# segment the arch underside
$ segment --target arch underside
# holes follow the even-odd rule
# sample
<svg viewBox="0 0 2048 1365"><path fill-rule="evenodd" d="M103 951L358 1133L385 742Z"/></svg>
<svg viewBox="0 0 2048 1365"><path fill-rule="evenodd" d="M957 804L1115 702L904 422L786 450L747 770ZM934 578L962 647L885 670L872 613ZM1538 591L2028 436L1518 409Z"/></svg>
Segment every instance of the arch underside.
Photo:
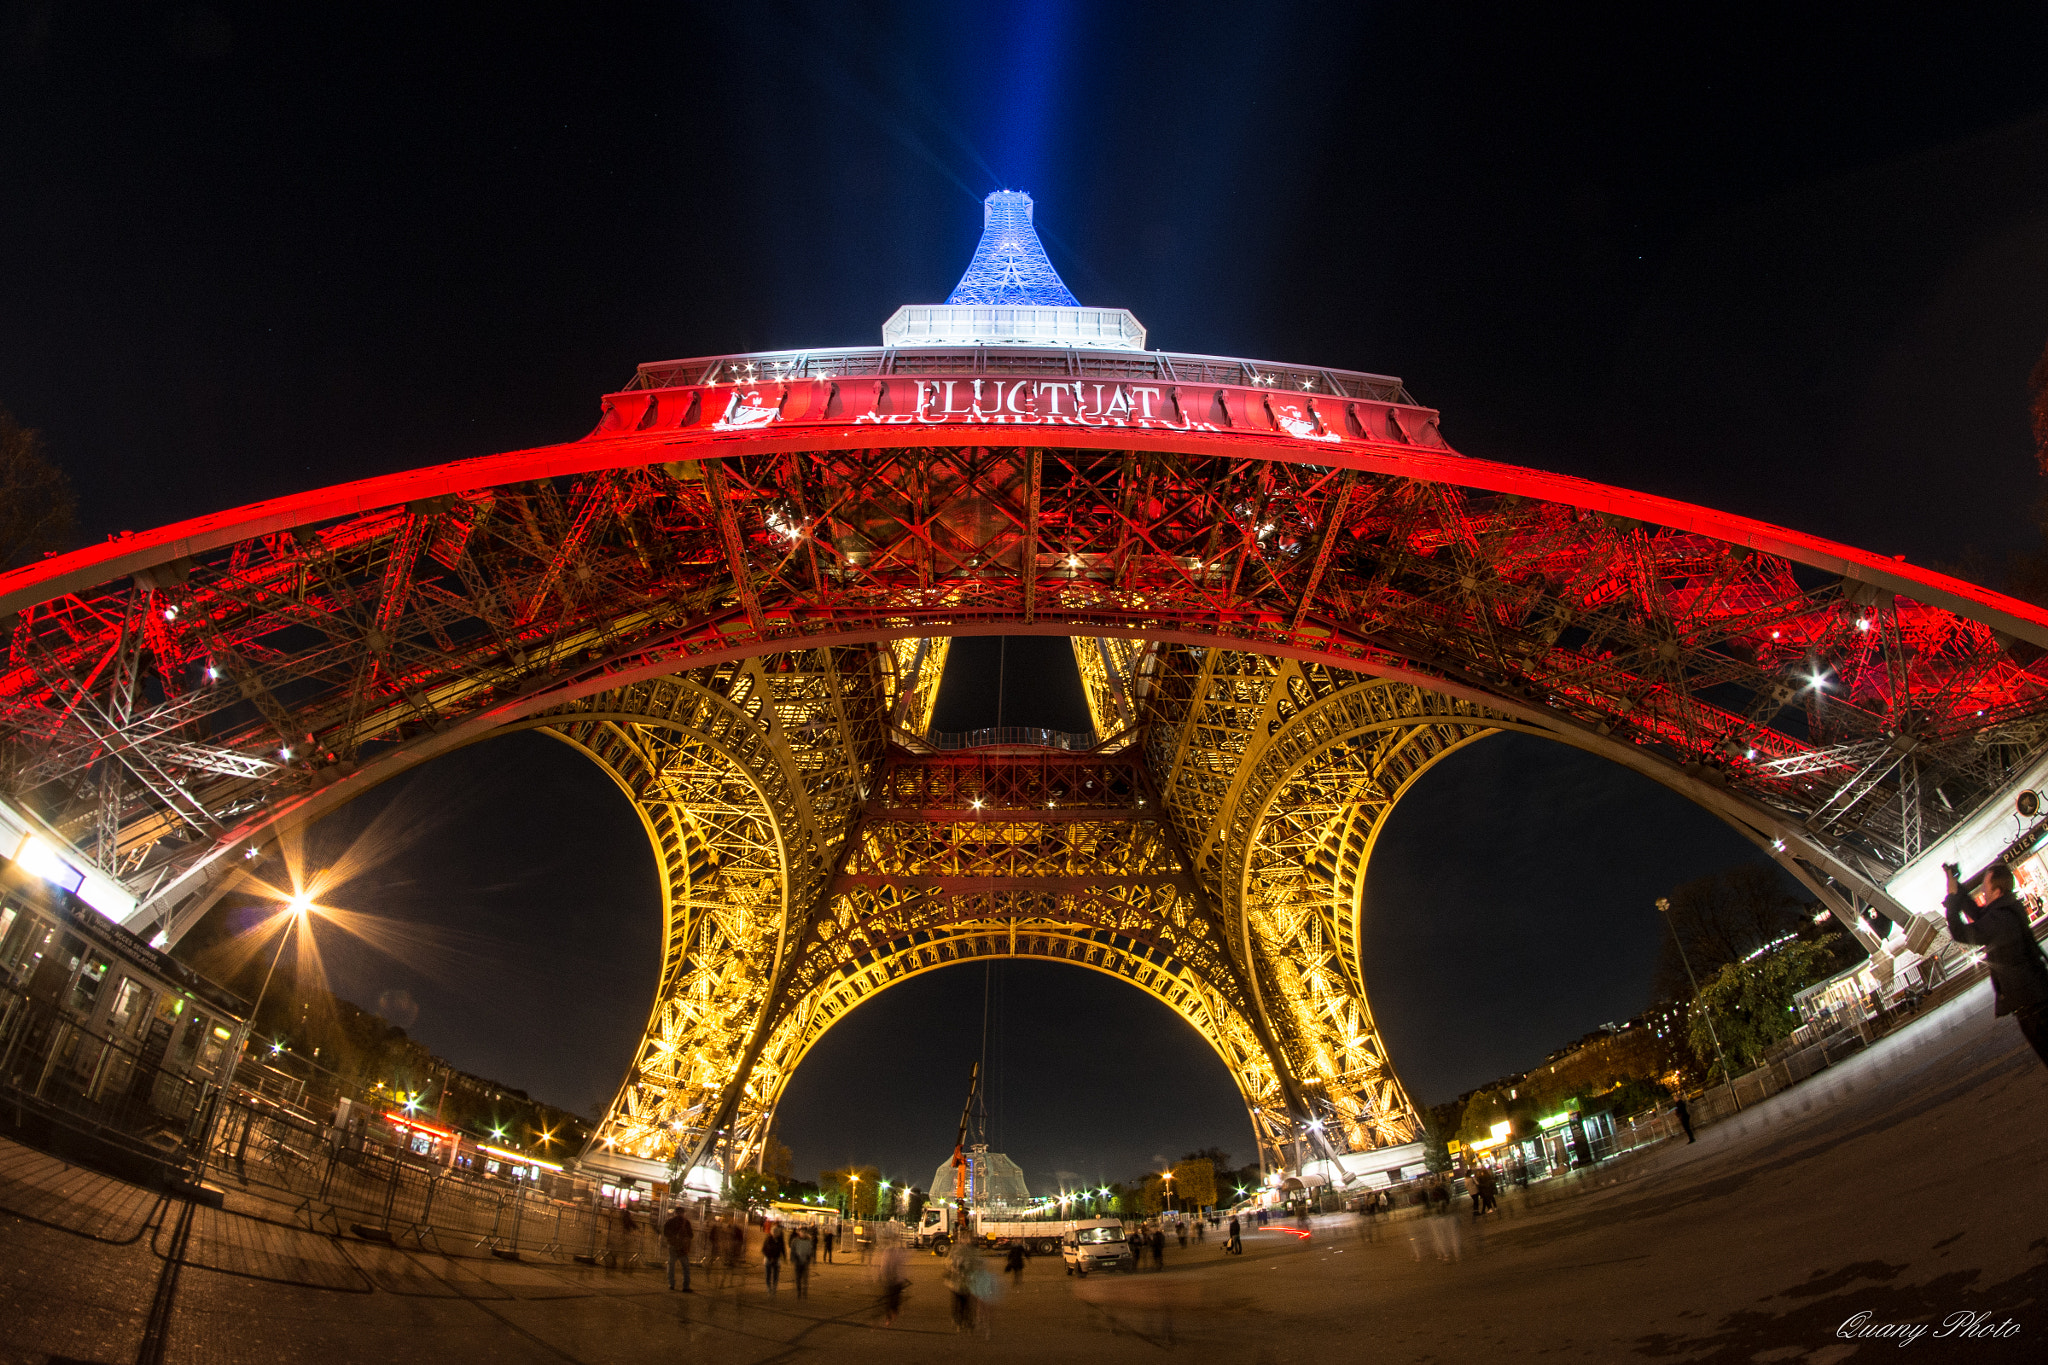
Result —
<svg viewBox="0 0 2048 1365"><path fill-rule="evenodd" d="M1262 1153L1275 1160L1297 1143L1348 1151L1410 1140L1418 1125L1372 1020L1359 953L1364 874L1371 846L1400 793L1434 761L1503 721L1477 706L1401 684L1218 651L1127 650L1117 685L1129 689L1144 733L1183 735L1186 742L1088 754L1024 751L883 754L857 779L867 798L809 860L833 871L803 897L771 894L773 860L793 858L774 811L797 803L747 772L831 770L829 763L769 764L766 732L744 736L748 676L683 680L599 699L553 724L606 767L642 812L661 858L669 920L663 978L641 1050L597 1140L627 1155L738 1168L759 1157L783 1089L817 1039L855 1007L906 978L954 964L1005 956L1064 962L1122 978L1172 1008L1217 1052L1242 1094ZM1214 817L1187 800L1185 774L1200 767L1252 815L1235 848L1203 836ZM1250 722L1237 728L1190 724L1184 702L1200 690L1258 696ZM812 731L821 754L873 753ZM683 727L720 720L716 742ZM885 711L892 697L876 687L869 701ZM694 788L675 785L686 757ZM1254 736L1262 717L1286 722ZM836 676L858 673L842 656Z"/></svg>
<svg viewBox="0 0 2048 1365"><path fill-rule="evenodd" d="M122 580L33 601L33 579L78 579L68 560L0 577L17 603L0 680L0 787L42 812L144 898L136 923L158 927L231 870L230 851L444 747L618 686L736 659L829 645L1021 631L1223 645L1380 674L1492 703L1540 727L1626 746L1761 813L1754 822L1811 845L1832 876L1864 894L1995 788L2048 737L2048 668L2030 639L2048 640L2041 612L1954 581L1697 509L1379 440L1293 445L1251 428L1176 434L1043 431L1044 445L882 445L871 427L833 448L804 447L797 435L604 434L560 451L585 473L493 483L300 525L288 510L249 517L243 539L207 523ZM901 694L897 728L914 735L935 668ZM1090 686L1090 710L1105 733L1130 701ZM1588 505L1666 515L1661 525Z"/></svg>

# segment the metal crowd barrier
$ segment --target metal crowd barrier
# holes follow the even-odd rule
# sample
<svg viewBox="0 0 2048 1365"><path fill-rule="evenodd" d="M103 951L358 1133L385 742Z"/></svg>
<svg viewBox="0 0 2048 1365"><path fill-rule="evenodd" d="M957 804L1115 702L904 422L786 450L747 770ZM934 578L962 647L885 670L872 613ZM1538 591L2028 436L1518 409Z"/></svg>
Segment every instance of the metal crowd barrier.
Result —
<svg viewBox="0 0 2048 1365"><path fill-rule="evenodd" d="M16 985L0 982L0 1099L18 1129L33 1118L55 1124L173 1168L188 1167L196 1161L219 1088L210 1077L181 1076L165 1068L160 1047L153 1056L143 1041L94 1030L48 1001L35 999Z"/></svg>
<svg viewBox="0 0 2048 1365"><path fill-rule="evenodd" d="M285 1197L297 1221L311 1230L358 1236L450 1254L575 1259L622 1269L665 1265L665 1251L653 1216L634 1214L630 1225L585 1182L565 1180L552 1192L533 1183L451 1169L375 1140L353 1147L338 1134L285 1107L239 1091L216 1135L214 1165L224 1178Z"/></svg>

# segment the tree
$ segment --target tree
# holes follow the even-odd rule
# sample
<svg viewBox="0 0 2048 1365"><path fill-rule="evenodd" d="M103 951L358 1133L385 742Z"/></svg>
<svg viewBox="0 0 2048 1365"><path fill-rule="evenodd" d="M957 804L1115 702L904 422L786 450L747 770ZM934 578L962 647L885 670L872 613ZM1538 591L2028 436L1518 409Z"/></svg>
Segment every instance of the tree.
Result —
<svg viewBox="0 0 2048 1365"><path fill-rule="evenodd" d="M1658 1079L1692 1064L1693 1056L1675 1028L1666 1036L1657 1027L1634 1023L1615 1032L1592 1037L1575 1048L1531 1070L1510 1088L1509 1100L1525 1096L1542 1117L1553 1114L1626 1081ZM1493 1115L1492 1122L1511 1115Z"/></svg>
<svg viewBox="0 0 2048 1365"><path fill-rule="evenodd" d="M788 1147L771 1131L765 1139L761 1168L767 1174L781 1178L786 1182L794 1173L793 1155Z"/></svg>
<svg viewBox="0 0 2048 1365"><path fill-rule="evenodd" d="M1799 991L1836 971L1834 948L1841 935L1830 934L1816 941L1802 941L1784 945L1756 959L1726 964L1704 985L1692 1009L1689 1024L1689 1043L1709 1068L1709 1081L1723 1080L1718 1052L1737 1073L1755 1067L1768 1047L1789 1035L1797 1023L1794 999Z"/></svg>
<svg viewBox="0 0 2048 1365"><path fill-rule="evenodd" d="M76 498L67 476L46 456L39 431L23 427L4 408L0 408L0 570L22 564L45 552L67 548L76 532Z"/></svg>
<svg viewBox="0 0 2048 1365"><path fill-rule="evenodd" d="M1213 1205L1217 1202L1217 1196L1214 1161L1205 1156L1184 1159L1173 1166L1172 1194L1180 1208L1197 1209Z"/></svg>
<svg viewBox="0 0 2048 1365"><path fill-rule="evenodd" d="M819 1184L828 1198L837 1201L850 1217L866 1220L875 1216L877 1194L881 1177L878 1167L862 1165L820 1172Z"/></svg>
<svg viewBox="0 0 2048 1365"><path fill-rule="evenodd" d="M1440 1173L1450 1170L1452 1164L1447 1144L1458 1132L1465 1106L1464 1102L1454 1100L1421 1111L1425 1165L1430 1171Z"/></svg>
<svg viewBox="0 0 2048 1365"><path fill-rule="evenodd" d="M1773 866L1746 863L1681 885L1668 896L1667 927L1653 975L1653 999L1686 1000L1693 994L1686 963L1701 981L1731 963L1808 924L1814 905L1793 894L1783 875ZM1672 940L1673 932L1685 947L1682 958Z"/></svg>
<svg viewBox="0 0 2048 1365"><path fill-rule="evenodd" d="M1253 1162L1233 1172L1225 1173L1219 1181L1219 1192L1226 1197L1227 1201L1233 1204L1249 1196L1260 1189L1264 1182L1264 1172L1260 1166Z"/></svg>
<svg viewBox="0 0 2048 1365"><path fill-rule="evenodd" d="M1631 1078L1618 1084L1610 1090L1592 1098L1597 1105L1619 1116L1626 1117L1659 1107L1670 1098L1666 1089L1658 1080L1643 1078Z"/></svg>
<svg viewBox="0 0 2048 1365"><path fill-rule="evenodd" d="M1456 1135L1459 1141L1469 1147L1491 1139L1493 1126L1509 1119L1506 1098L1497 1091L1487 1090L1475 1095L1467 1105Z"/></svg>
<svg viewBox="0 0 2048 1365"><path fill-rule="evenodd" d="M779 1191L774 1178L758 1172L742 1170L729 1176L725 1183L725 1199L727 1203L755 1209L766 1207Z"/></svg>
<svg viewBox="0 0 2048 1365"><path fill-rule="evenodd" d="M926 1192L919 1188L913 1187L908 1191L904 1216L906 1221L913 1226L917 1225L928 1199Z"/></svg>

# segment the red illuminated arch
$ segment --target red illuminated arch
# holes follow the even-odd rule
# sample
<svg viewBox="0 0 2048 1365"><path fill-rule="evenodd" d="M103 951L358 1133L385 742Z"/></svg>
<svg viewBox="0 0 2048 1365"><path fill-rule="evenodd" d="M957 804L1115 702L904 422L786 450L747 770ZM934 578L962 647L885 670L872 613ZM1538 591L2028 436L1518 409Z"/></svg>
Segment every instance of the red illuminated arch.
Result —
<svg viewBox="0 0 2048 1365"><path fill-rule="evenodd" d="M1320 660L1469 698L1658 777L1877 905L1882 878L1991 790L2044 738L2048 612L1955 579L1766 524L1648 495L1457 455L1395 380L1199 357L955 348L940 353L842 352L762 358L779 379L757 380L732 358L646 367L587 438L307 492L112 541L0 576L9 657L0 673L0 730L10 787L89 842L152 896L144 920L161 915L265 830L327 810L390 773L550 708L651 675L820 644L981 633L1122 635ZM106 816L107 773L122 796Z"/></svg>

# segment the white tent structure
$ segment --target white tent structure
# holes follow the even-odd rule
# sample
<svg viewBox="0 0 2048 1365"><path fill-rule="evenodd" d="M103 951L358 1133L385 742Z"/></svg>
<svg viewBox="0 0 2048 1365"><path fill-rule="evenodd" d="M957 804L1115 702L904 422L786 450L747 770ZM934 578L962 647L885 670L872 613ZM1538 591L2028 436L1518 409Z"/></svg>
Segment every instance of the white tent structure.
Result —
<svg viewBox="0 0 2048 1365"><path fill-rule="evenodd" d="M977 1144L966 1150L968 1207L979 1209L1021 1208L1031 1200L1022 1170L1005 1154L989 1152L985 1144ZM950 1203L955 1198L956 1182L955 1169L950 1157L939 1165L929 1187L930 1202L934 1204Z"/></svg>

